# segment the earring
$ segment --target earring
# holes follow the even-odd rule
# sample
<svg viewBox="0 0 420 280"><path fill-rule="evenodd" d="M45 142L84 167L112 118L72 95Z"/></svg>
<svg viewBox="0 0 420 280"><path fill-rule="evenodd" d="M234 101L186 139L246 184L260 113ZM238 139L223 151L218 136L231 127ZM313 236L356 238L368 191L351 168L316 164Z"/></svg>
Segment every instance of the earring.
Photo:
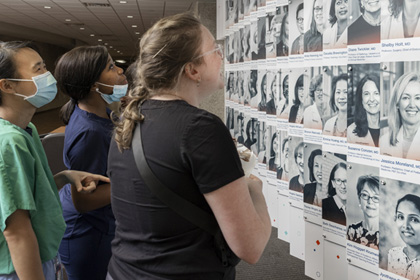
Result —
<svg viewBox="0 0 420 280"><path fill-rule="evenodd" d="M198 88L200 86L201 80L202 79L198 79L197 82L196 86L197 85Z"/></svg>

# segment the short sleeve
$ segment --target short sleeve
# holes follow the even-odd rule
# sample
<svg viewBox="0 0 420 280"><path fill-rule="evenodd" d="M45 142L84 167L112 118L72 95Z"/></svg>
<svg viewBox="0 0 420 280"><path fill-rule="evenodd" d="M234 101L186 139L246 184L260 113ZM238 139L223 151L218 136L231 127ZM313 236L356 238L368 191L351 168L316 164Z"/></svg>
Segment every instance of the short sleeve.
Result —
<svg viewBox="0 0 420 280"><path fill-rule="evenodd" d="M6 219L18 209L29 210L36 210L36 207L33 195L35 181L35 160L31 154L27 145L27 143L23 136L17 134L8 136L0 142L0 230L4 231L6 227Z"/></svg>
<svg viewBox="0 0 420 280"><path fill-rule="evenodd" d="M89 172L97 174L106 175L107 167L107 162L109 146L110 142L105 139L104 135L97 131L91 130L85 130L78 135L73 142L67 152L66 156L69 164L68 168L73 170L77 170Z"/></svg>
<svg viewBox="0 0 420 280"><path fill-rule="evenodd" d="M202 193L208 193L228 184L245 175L242 168L237 150L230 134L228 130L219 118L209 113L203 113L192 120L186 131L182 140L182 145L181 149L184 158L190 166L193 177L199 188Z"/></svg>

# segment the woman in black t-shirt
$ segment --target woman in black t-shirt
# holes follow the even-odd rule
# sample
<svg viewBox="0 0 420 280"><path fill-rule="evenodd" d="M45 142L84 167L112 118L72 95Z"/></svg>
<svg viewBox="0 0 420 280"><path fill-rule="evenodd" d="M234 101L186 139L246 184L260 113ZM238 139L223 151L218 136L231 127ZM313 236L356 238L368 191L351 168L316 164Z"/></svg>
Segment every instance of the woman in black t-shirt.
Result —
<svg viewBox="0 0 420 280"><path fill-rule="evenodd" d="M262 183L257 177L245 178L239 157L229 131L218 117L197 107L202 100L223 87L222 65L223 53L210 32L194 16L187 14L180 14L162 19L144 34L140 42L136 80L129 94L132 100L123 113L121 122L117 124L115 138L110 147L108 162L108 173L112 184L111 199L117 226L112 248L113 255L110 261L108 279L235 279L235 267L225 267L218 255L213 236L177 213L158 199L145 183L137 168L131 147L134 127L141 121L142 143L146 160L151 170L165 187L181 196L215 217L229 247L240 258L250 263L258 262L271 233L271 224L262 190Z"/></svg>

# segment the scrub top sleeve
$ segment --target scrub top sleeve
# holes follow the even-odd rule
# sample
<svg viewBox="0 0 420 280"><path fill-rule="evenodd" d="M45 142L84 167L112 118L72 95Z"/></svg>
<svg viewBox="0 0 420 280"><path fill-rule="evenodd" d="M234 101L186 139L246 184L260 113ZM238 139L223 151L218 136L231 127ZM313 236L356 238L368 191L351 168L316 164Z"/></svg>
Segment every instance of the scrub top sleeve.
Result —
<svg viewBox="0 0 420 280"><path fill-rule="evenodd" d="M72 144L66 155L67 159L70 164L70 169L83 171L90 172L96 174L106 175L107 167L107 162L109 145L101 133L92 130L88 130L81 133Z"/></svg>
<svg viewBox="0 0 420 280"><path fill-rule="evenodd" d="M244 174L236 147L228 130L219 118L211 114L202 114L192 120L186 131L182 140L181 149L184 158L191 169L193 177L202 193L208 193L228 184L245 175Z"/></svg>
<svg viewBox="0 0 420 280"><path fill-rule="evenodd" d="M6 227L6 219L18 209L27 210L36 210L35 199L34 201L35 167L35 160L29 150L26 142L23 137L15 136L0 142L0 226L0 230L4 231Z"/></svg>

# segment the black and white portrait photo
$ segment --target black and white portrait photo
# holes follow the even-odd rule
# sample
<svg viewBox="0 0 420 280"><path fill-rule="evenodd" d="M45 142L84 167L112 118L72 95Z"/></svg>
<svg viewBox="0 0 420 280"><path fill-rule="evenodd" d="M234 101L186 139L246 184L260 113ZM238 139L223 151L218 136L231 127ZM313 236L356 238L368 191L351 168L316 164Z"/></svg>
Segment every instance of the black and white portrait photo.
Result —
<svg viewBox="0 0 420 280"><path fill-rule="evenodd" d="M381 97L380 90L380 64L355 64L350 66L351 71L348 71L349 78L348 93L348 120L347 137L348 143L377 147L379 146Z"/></svg>
<svg viewBox="0 0 420 280"><path fill-rule="evenodd" d="M257 59L266 59L266 18L265 16L263 17L258 17L258 21L257 26L258 30L257 35L257 44L258 52Z"/></svg>
<svg viewBox="0 0 420 280"><path fill-rule="evenodd" d="M281 169L281 140L280 133L277 131L275 126L269 126L267 130L267 135L268 133L267 140L268 138L267 145L266 153L267 163L267 169L274 172L278 173L279 169Z"/></svg>
<svg viewBox="0 0 420 280"><path fill-rule="evenodd" d="M258 70L253 69L248 73L250 73L247 86L249 94L249 104L251 107L252 108L257 108L259 101L260 97L259 94L258 83L257 83L259 75L258 74Z"/></svg>
<svg viewBox="0 0 420 280"><path fill-rule="evenodd" d="M269 115L276 115L278 105L279 93L279 85L277 72L267 70L267 83L266 87L267 92L266 113Z"/></svg>
<svg viewBox="0 0 420 280"><path fill-rule="evenodd" d="M382 12L381 33L381 40L389 39L410 38L416 37L420 37L420 2L413 0L383 0Z"/></svg>
<svg viewBox="0 0 420 280"><path fill-rule="evenodd" d="M382 81L384 88L382 95L381 127L380 146L380 152L384 155L415 160L420 160L420 135L419 131L420 121L420 77L419 72L420 66L420 62L402 62L384 63L385 68L382 73Z"/></svg>
<svg viewBox="0 0 420 280"><path fill-rule="evenodd" d="M348 82L348 78L346 66L333 66L331 67L327 67L323 74L324 88L328 90L329 96L329 100L327 108L324 111L325 117L324 115L325 122L323 130L323 134L325 135L341 137L347 137L347 100Z"/></svg>
<svg viewBox="0 0 420 280"><path fill-rule="evenodd" d="M264 69L260 70L258 70L258 80L257 85L259 90L258 97L259 97L258 104L258 111L266 111L267 103L267 71Z"/></svg>
<svg viewBox="0 0 420 280"><path fill-rule="evenodd" d="M267 161L266 155L267 139L267 128L266 123L265 121L261 121L259 120L257 124L258 135L257 136L257 144L258 149L257 152L258 162L261 163L266 163Z"/></svg>
<svg viewBox="0 0 420 280"><path fill-rule="evenodd" d="M289 76L290 71L286 70L280 70L279 79L279 80L281 87L281 92L279 95L279 99L277 109L277 114L280 118L287 119L288 121L289 95Z"/></svg>
<svg viewBox="0 0 420 280"><path fill-rule="evenodd" d="M244 146L245 146L250 150L257 156L258 156L258 145L257 141L258 133L258 119L256 118L252 118L248 116L245 116L245 124L246 122L245 129L245 137Z"/></svg>
<svg viewBox="0 0 420 280"><path fill-rule="evenodd" d="M304 35L305 31L304 26L304 4L303 0L301 1L294 1L293 5L291 5L291 16L294 18L290 20L292 25L291 24L290 30L293 35L291 38L292 45L291 50L291 55L304 54Z"/></svg>
<svg viewBox="0 0 420 280"><path fill-rule="evenodd" d="M322 167L323 164L322 147L321 145L313 144L305 144L304 150L305 166L304 175L305 179L304 192L304 202L310 204L320 207L322 206L322 200L328 197L328 190L327 185L323 185L322 178L323 178Z"/></svg>
<svg viewBox="0 0 420 280"><path fill-rule="evenodd" d="M379 248L379 267L392 273L410 280L415 280L420 278L420 196L420 186L418 185L390 179L383 179L380 189L380 202L379 213L380 217L379 226L380 235Z"/></svg>
<svg viewBox="0 0 420 280"><path fill-rule="evenodd" d="M348 183L347 188L347 240L378 250L379 242L379 208L380 204L379 177L379 168L355 163L348 163L347 176Z"/></svg>
<svg viewBox="0 0 420 280"><path fill-rule="evenodd" d="M288 156L289 164L289 190L298 192L303 193L304 183L305 185L304 176L304 145L303 138L294 136L289 138L291 139L289 145L289 158Z"/></svg>
<svg viewBox="0 0 420 280"><path fill-rule="evenodd" d="M323 0L304 0L304 6L308 8L304 9L309 12L305 12L305 20L309 25L305 24L307 30L304 35L304 52L319 52L323 50L322 38L324 30L324 5Z"/></svg>
<svg viewBox="0 0 420 280"><path fill-rule="evenodd" d="M323 185L327 186L327 198L322 200L322 218L331 222L346 226L346 220L347 188L347 164L345 155L339 154L325 153L324 156L322 168L323 176L322 175Z"/></svg>
<svg viewBox="0 0 420 280"><path fill-rule="evenodd" d="M322 130L323 125L323 121L321 117L324 115L325 101L328 97L324 97L323 82L323 78L322 71L321 67L310 67L309 70L309 74L308 78L310 79L309 84L309 98L307 98L308 105L304 111L304 128Z"/></svg>
<svg viewBox="0 0 420 280"><path fill-rule="evenodd" d="M348 31L348 44L350 45L371 44L380 43L381 23L381 1L363 0L348 0L351 2L349 6L352 7L349 18L350 19Z"/></svg>
<svg viewBox="0 0 420 280"><path fill-rule="evenodd" d="M348 18L350 14L349 0L327 0L327 6L326 6L328 14L327 18L325 20L325 30L323 34L323 49L328 49L347 48L347 36Z"/></svg>

